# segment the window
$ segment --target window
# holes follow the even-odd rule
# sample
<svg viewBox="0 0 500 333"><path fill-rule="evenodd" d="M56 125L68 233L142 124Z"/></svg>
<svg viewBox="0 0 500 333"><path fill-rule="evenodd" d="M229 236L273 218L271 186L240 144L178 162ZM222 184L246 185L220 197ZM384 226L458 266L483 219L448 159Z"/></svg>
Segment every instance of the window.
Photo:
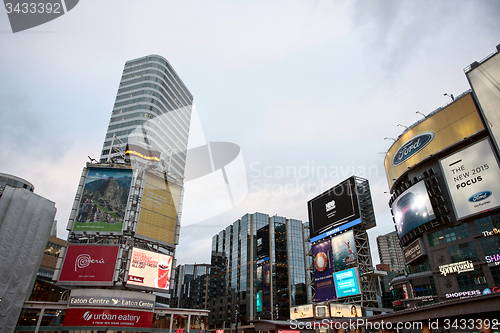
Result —
<svg viewBox="0 0 500 333"><path fill-rule="evenodd" d="M466 238L471 236L467 223L464 223L458 226L438 231L428 234L428 240L430 246L434 246Z"/></svg>
<svg viewBox="0 0 500 333"><path fill-rule="evenodd" d="M458 262L466 260L474 259L478 259L477 253L474 245L472 241L467 243L457 244L458 245L450 246L448 249L450 256L452 262Z"/></svg>
<svg viewBox="0 0 500 333"><path fill-rule="evenodd" d="M460 286L460 291L467 291L487 288L487 283L481 268L480 270L475 271L458 274L456 276L458 285Z"/></svg>

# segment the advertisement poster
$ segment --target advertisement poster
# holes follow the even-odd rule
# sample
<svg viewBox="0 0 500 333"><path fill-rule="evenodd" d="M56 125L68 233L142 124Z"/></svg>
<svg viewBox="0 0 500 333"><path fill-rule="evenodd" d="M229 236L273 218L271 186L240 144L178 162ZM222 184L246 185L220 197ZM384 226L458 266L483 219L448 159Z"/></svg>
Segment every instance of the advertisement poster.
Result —
<svg viewBox="0 0 500 333"><path fill-rule="evenodd" d="M138 286L146 288L153 288L157 289L168 290L170 286L170 280L172 261L172 257L167 255L135 248L133 247L127 282L127 286Z"/></svg>
<svg viewBox="0 0 500 333"><path fill-rule="evenodd" d="M347 269L353 267L357 266L357 252L354 239L354 234L352 230L349 231L336 236L331 239L332 247L333 261L334 271L339 271Z"/></svg>
<svg viewBox="0 0 500 333"><path fill-rule="evenodd" d="M316 296L315 302L321 302L329 300L336 299L335 287L333 281L333 273L334 271L332 259L332 249L330 239L312 246L312 251L314 263L315 294Z"/></svg>
<svg viewBox="0 0 500 333"><path fill-rule="evenodd" d="M71 308L67 308L63 323L63 326L107 326L151 328L154 314L153 312L138 311L130 310L104 309L93 309L83 308L79 309Z"/></svg>
<svg viewBox="0 0 500 333"><path fill-rule="evenodd" d="M311 238L319 235L331 229L356 219L360 217L356 194L355 193L354 180L352 177L318 196L308 202L308 210L311 228Z"/></svg>
<svg viewBox="0 0 500 333"><path fill-rule="evenodd" d="M425 254L424 249L422 246L421 242L421 238L419 238L413 242L404 249L403 252L405 258L405 262L408 264L421 257Z"/></svg>
<svg viewBox="0 0 500 333"><path fill-rule="evenodd" d="M263 293L263 305L262 310L265 311L270 311L271 309L271 294L270 281L271 277L270 272L270 265L268 260L267 262L262 265L262 277L263 283L262 287Z"/></svg>
<svg viewBox="0 0 500 333"><path fill-rule="evenodd" d="M346 304L342 304L330 303L330 311L331 317L343 318L356 317L362 317L362 311L360 306L358 305Z"/></svg>
<svg viewBox="0 0 500 333"><path fill-rule="evenodd" d="M303 305L290 308L290 319L297 319L312 318L314 317L313 306L312 304L306 304L308 305Z"/></svg>
<svg viewBox="0 0 500 333"><path fill-rule="evenodd" d="M393 213L399 238L401 238L412 230L434 219L435 219L435 214L432 208L426 188L425 183L420 181L402 193L393 203L391 208Z"/></svg>
<svg viewBox="0 0 500 333"><path fill-rule="evenodd" d="M156 176L147 172L146 177L146 183L144 189L137 228L136 235L143 236L165 243L174 244L175 231L177 219L177 209L179 201L180 191L180 186L170 183L161 177Z"/></svg>
<svg viewBox="0 0 500 333"><path fill-rule="evenodd" d="M132 169L102 168L89 167L75 222L73 226L73 231L102 232L121 232L123 227L123 222L133 174Z"/></svg>
<svg viewBox="0 0 500 333"><path fill-rule="evenodd" d="M339 272L334 273L335 288L336 288L338 298L360 294L359 285L358 273L357 268L352 268L347 270Z"/></svg>
<svg viewBox="0 0 500 333"><path fill-rule="evenodd" d="M457 220L461 219L481 212L485 210L496 208L500 205L500 170L489 141L485 139L470 146L450 156L440 160L441 165L448 190L451 196Z"/></svg>
<svg viewBox="0 0 500 333"><path fill-rule="evenodd" d="M67 248L64 261L59 279L60 284L71 284L71 282L83 285L109 285L113 283L113 278L118 254L119 246L109 245L74 245L70 244Z"/></svg>

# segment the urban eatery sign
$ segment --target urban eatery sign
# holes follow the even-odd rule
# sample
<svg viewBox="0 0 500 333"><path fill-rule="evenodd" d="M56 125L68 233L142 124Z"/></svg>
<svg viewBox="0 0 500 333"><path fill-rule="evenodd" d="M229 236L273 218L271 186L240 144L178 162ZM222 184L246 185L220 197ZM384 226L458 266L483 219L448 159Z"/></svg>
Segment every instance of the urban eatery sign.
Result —
<svg viewBox="0 0 500 333"><path fill-rule="evenodd" d="M425 132L414 137L404 143L396 152L393 159L393 166L397 166L401 164L413 156L421 150L426 146L433 140L434 136L434 132Z"/></svg>
<svg viewBox="0 0 500 333"><path fill-rule="evenodd" d="M104 326L127 327L133 327L152 328L153 312L149 312L128 310L102 309L94 309L96 308L88 309L78 309L68 308L64 319L63 326Z"/></svg>
<svg viewBox="0 0 500 333"><path fill-rule="evenodd" d="M473 261L467 260L469 261L464 261L445 265L439 266L440 273L444 276L448 274L455 273L459 274L463 272L472 271L474 270L474 266L472 262Z"/></svg>

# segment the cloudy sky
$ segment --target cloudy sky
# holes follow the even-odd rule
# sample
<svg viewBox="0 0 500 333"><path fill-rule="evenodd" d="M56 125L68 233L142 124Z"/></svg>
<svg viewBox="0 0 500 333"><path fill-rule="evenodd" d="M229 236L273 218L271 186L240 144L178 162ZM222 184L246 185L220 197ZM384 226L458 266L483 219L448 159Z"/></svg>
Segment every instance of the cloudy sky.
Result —
<svg viewBox="0 0 500 333"><path fill-rule="evenodd" d="M156 53L167 58L192 93L207 141L233 142L240 146L246 168L249 194L239 205L218 216L183 228L177 253L178 263L210 262L211 237L246 213L260 212L307 221L307 200L354 174L369 179L376 213L377 227L369 231L373 260L378 264L375 236L393 231L394 227L387 203L389 199L382 154L393 143L383 137L397 137L404 129L397 124L411 125L422 117L416 111L426 114L448 102L445 92L457 95L469 88L462 68L493 53L500 42L500 1L401 1L397 0L351 1L115 1L82 0L74 9L56 20L23 32L12 34L5 9L0 10L0 172L16 175L34 183L35 192L57 203L58 237L66 238L66 225L82 169L89 157L99 157L124 64L128 60ZM326 169L329 173L318 175L316 171Z"/></svg>

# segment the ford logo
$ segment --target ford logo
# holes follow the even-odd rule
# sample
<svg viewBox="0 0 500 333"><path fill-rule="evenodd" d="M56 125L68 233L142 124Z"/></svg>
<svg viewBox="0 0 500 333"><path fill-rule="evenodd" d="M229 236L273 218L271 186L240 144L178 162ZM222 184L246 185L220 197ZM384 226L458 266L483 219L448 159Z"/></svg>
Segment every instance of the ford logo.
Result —
<svg viewBox="0 0 500 333"><path fill-rule="evenodd" d="M434 136L434 132L425 132L414 137L407 141L397 150L395 154L392 162L393 166L397 166L401 164L410 158L421 150L426 146L433 140Z"/></svg>
<svg viewBox="0 0 500 333"><path fill-rule="evenodd" d="M484 192L480 192L473 195L467 200L470 202L477 202L485 199L491 196L492 192L490 191L482 191Z"/></svg>

